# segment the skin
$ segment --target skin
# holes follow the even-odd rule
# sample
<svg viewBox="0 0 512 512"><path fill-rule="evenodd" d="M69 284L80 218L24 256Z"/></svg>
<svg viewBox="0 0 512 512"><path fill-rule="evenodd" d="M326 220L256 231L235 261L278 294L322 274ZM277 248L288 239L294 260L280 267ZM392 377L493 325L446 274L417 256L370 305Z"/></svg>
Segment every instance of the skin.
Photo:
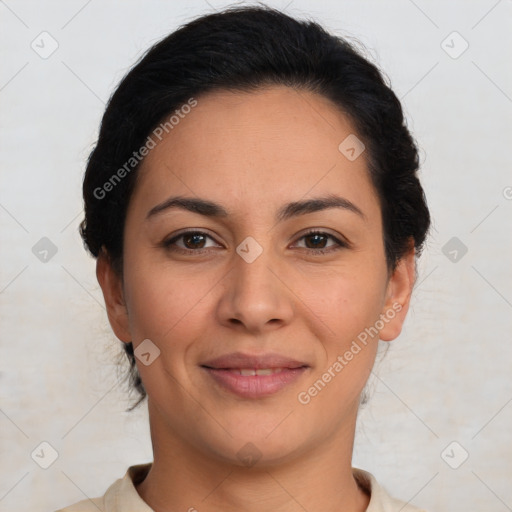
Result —
<svg viewBox="0 0 512 512"><path fill-rule="evenodd" d="M148 367L136 361L147 393L154 461L147 478L136 487L139 494L156 512L195 508L200 512L278 511L365 511L370 498L359 488L350 469L359 399L374 363L379 338L389 342L399 335L407 312L414 279L414 247L409 250L391 275L386 265L379 202L367 171L364 155L351 162L338 150L339 143L355 131L345 116L328 100L313 93L277 85L249 93L214 91L197 98L199 104L147 155L139 171L139 179L128 209L125 227L123 278L114 273L105 252L97 260L97 276L104 295L110 323L119 340L137 345L149 338L161 353ZM246 400L219 387L199 365L206 360L236 351L252 354L275 352L307 363L310 367L299 379L272 396ZM402 307L367 344L306 406L296 396L317 381L367 326L373 326L380 316L393 308L393 303ZM277 222L273 216L283 204L330 194L340 195L358 207L364 216L342 208L331 208ZM227 217L215 218L175 208L147 218L149 210L175 195L213 200L229 211ZM319 255L312 237L303 237L309 227L349 241L351 245ZM162 244L184 228L204 231L210 238L176 240L174 245L189 250L189 254L178 254ZM248 235L264 249L259 257L249 264L235 250ZM243 465L236 453L249 442L257 448L260 458L254 466ZM336 242L328 237L319 239L323 248L337 248Z"/></svg>

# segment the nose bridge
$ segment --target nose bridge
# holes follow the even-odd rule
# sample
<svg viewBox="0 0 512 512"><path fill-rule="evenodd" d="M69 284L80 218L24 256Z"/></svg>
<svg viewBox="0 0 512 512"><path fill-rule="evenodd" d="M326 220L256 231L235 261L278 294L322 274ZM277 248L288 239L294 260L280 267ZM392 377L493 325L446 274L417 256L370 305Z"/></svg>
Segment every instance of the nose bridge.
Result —
<svg viewBox="0 0 512 512"><path fill-rule="evenodd" d="M253 236L247 236L236 248L236 255L233 262L234 266L233 273L235 289L238 296L238 303L242 303L248 298L253 302L275 300L276 296L275 283L273 283L275 277L270 269L273 263L272 252L267 237L265 245L260 244Z"/></svg>
<svg viewBox="0 0 512 512"><path fill-rule="evenodd" d="M275 324L278 319L281 323L289 321L292 310L289 297L284 286L275 274L279 265L273 256L275 252L269 247L265 247L257 241L255 237L247 236L236 248L232 269L226 277L227 281L225 292L221 300L219 312L224 322L242 324L248 329L253 330L263 329L270 323ZM268 241L269 237L264 240Z"/></svg>
<svg viewBox="0 0 512 512"><path fill-rule="evenodd" d="M251 285L258 284L267 284L272 274L269 269L272 265L272 250L268 247L264 248L258 244L258 246L255 246L256 242L247 241L240 244L237 249L237 253L240 258L235 264L240 277L245 280Z"/></svg>

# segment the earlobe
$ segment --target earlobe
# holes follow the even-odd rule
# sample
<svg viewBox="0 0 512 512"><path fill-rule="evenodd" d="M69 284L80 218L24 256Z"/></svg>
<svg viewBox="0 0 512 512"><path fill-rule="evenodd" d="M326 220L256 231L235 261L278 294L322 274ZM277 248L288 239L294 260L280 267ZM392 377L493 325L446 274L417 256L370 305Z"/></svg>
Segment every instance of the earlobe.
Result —
<svg viewBox="0 0 512 512"><path fill-rule="evenodd" d="M408 251L399 261L388 283L385 305L381 317L384 321L384 326L380 332L379 338L384 341L393 341L400 333L408 311L413 287L415 280L415 252L414 245L411 243L411 247Z"/></svg>
<svg viewBox="0 0 512 512"><path fill-rule="evenodd" d="M102 290L105 302L108 318L111 326L116 336L123 342L130 342L131 338L128 319L128 313L125 302L121 276L113 268L111 261L106 250L102 247L96 263L96 276Z"/></svg>

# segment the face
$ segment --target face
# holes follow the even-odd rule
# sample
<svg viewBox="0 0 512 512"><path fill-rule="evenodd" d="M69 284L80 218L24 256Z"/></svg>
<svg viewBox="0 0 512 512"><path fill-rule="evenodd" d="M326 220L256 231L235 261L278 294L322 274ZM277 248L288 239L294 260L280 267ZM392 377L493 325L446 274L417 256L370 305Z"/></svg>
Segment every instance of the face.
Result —
<svg viewBox="0 0 512 512"><path fill-rule="evenodd" d="M197 98L197 106L178 123L144 159L128 210L125 227L123 280L116 276L103 256L98 261L97 274L105 296L110 322L118 338L137 347L146 339L147 365L137 358L137 365L148 395L152 426L179 444L190 446L209 457L240 464L240 454L253 449L262 462L279 463L334 442L347 443L357 415L359 398L374 363L378 339L389 341L399 334L407 309L413 280L414 252L403 258L393 274L389 275L384 251L381 215L378 198L368 175L364 153L353 161L337 148L355 129L327 98L285 87L271 87L250 93L214 92ZM239 374L240 369L264 369L256 375ZM177 196L190 201L170 204Z"/></svg>

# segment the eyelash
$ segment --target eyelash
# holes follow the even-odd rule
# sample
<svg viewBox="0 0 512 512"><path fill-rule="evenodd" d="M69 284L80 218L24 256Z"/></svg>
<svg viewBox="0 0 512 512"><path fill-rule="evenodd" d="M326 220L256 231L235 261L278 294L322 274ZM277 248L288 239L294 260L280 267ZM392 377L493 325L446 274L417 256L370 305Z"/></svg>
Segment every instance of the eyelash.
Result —
<svg viewBox="0 0 512 512"><path fill-rule="evenodd" d="M185 249L172 245L178 240L184 237L184 236L193 234L205 236L213 240L213 238L207 233L196 230L191 230L180 233L179 235L163 242L162 244L166 249L170 251L188 255L189 254L201 255L210 251L208 249ZM315 229L313 229L300 236L299 241L306 237L316 235L325 236L333 240L337 245L326 249L326 248L317 249L305 248L308 253L316 255L321 255L345 248L349 248L349 243L340 240L331 234Z"/></svg>

